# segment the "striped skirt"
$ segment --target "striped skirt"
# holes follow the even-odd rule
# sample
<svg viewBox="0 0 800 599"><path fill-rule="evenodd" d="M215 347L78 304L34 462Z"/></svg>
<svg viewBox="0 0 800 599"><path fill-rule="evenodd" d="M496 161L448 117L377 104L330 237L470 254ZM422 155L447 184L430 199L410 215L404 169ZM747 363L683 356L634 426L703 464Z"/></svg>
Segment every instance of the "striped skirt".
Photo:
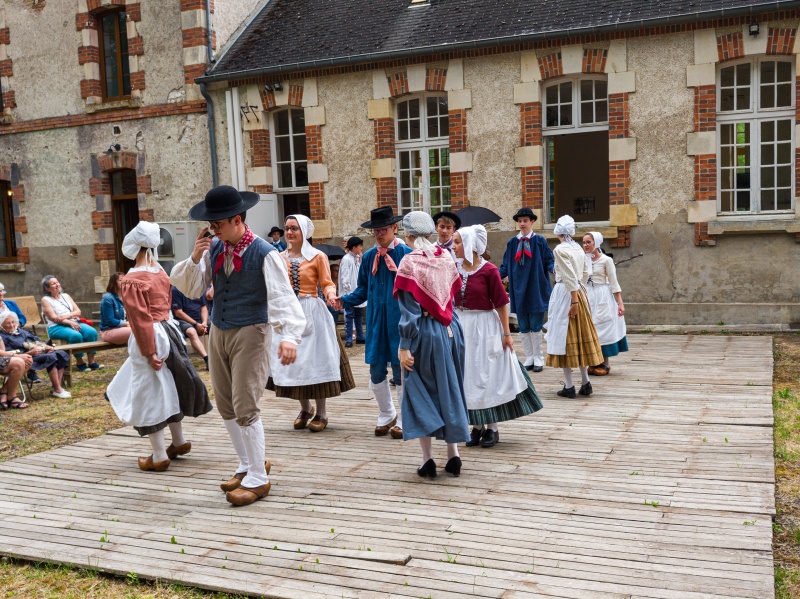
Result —
<svg viewBox="0 0 800 599"><path fill-rule="evenodd" d="M578 293L579 305L578 315L574 318L569 318L566 343L566 353L562 355L556 355L548 354L546 360L547 366L558 368L572 368L593 366L603 362L603 356L602 351L591 315L591 311L585 293Z"/></svg>
<svg viewBox="0 0 800 599"><path fill-rule="evenodd" d="M511 401L494 407L476 410L468 410L468 418L470 425L477 426L485 425L517 419L536 412L542 409L543 405L524 366L518 362L528 387L520 393Z"/></svg>
<svg viewBox="0 0 800 599"><path fill-rule="evenodd" d="M337 396L356 387L348 357L341 339L337 332L336 337L340 351L340 368L341 380L321 383L311 385L284 387L275 385L271 376L269 379L266 388L275 392L276 397L288 398L298 400L324 399Z"/></svg>

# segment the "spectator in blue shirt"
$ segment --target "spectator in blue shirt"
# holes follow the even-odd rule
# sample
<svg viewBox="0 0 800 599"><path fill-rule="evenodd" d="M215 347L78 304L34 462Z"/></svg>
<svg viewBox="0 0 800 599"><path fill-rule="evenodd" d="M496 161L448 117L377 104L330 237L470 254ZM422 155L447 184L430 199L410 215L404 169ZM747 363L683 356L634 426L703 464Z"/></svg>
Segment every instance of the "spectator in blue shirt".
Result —
<svg viewBox="0 0 800 599"><path fill-rule="evenodd" d="M199 337L208 334L208 321L209 313L206 299L204 295L194 300L188 298L173 286L172 291L172 303L171 308L174 316L182 332L194 349L204 360L208 370L208 358L206 350Z"/></svg>
<svg viewBox="0 0 800 599"><path fill-rule="evenodd" d="M5 286L0 282L0 312L8 310L16 314L19 320L19 326L24 327L27 321L26 318L18 306L15 301L7 300L5 298Z"/></svg>
<svg viewBox="0 0 800 599"><path fill-rule="evenodd" d="M287 249L287 243L280 238L284 236L284 230L274 225L268 234L268 237L273 241L269 242L279 251L283 251Z"/></svg>
<svg viewBox="0 0 800 599"><path fill-rule="evenodd" d="M119 285L123 272L115 272L110 276L106 291L101 300L100 309L100 333L102 341L118 345L123 345L127 344L131 334L131 329L126 318L122 301L119 296Z"/></svg>

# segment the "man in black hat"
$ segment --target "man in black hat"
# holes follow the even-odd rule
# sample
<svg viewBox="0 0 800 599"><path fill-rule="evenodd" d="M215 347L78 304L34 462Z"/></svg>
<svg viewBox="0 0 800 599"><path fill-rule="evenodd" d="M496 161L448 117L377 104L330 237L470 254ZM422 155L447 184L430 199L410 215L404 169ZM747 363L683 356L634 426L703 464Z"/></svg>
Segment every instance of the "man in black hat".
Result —
<svg viewBox="0 0 800 599"><path fill-rule="evenodd" d="M351 236L346 243L347 254L341 259L339 270L338 288L341 295L347 295L356 289L359 269L362 262L363 240L356 236ZM364 344L365 340L362 322L366 302L354 307L348 305L344 306L345 314L345 347L352 347L353 341L352 337L355 328L356 344Z"/></svg>
<svg viewBox="0 0 800 599"><path fill-rule="evenodd" d="M339 298L339 303L352 307L359 306L368 300L367 323L368 337L366 341L365 361L370 365L370 378L379 408L379 414L375 431L375 436L385 436L389 432L394 439L402 439L402 421L399 407L402 394L400 364L398 355L400 310L398 302L393 296L394 282L398 265L404 256L413 250L396 238L397 224L403 217L394 215L391 206L371 210L371 220L361 224L362 228L371 229L377 244L365 253L359 269L356 289L351 293ZM388 376L387 362L392 364L393 379L397 382L398 408L394 407Z"/></svg>
<svg viewBox="0 0 800 599"><path fill-rule="evenodd" d="M274 225L269 232L268 236L273 241L269 242L279 251L283 251L287 249L287 243L280 238L284 236L284 230Z"/></svg>
<svg viewBox="0 0 800 599"><path fill-rule="evenodd" d="M198 236L191 257L174 266L170 277L173 285L190 298L199 298L213 281L215 295L211 316L211 331L209 337L209 369L217 406L240 461L234 476L220 487L233 505L248 505L267 495L270 489L269 462L264 463L265 447L264 430L260 415L259 402L269 376L269 362L272 329L282 335L278 356L284 365L294 362L306 320L288 279L285 262L271 244L252 233L245 222L246 211L260 201L257 193L239 191L229 186L219 186L208 192L204 200L190 209L189 218L209 222ZM216 237L208 236L209 227Z"/></svg>
<svg viewBox="0 0 800 599"><path fill-rule="evenodd" d="M528 207L522 207L513 217L520 230L519 234L511 238L508 242L500 269L501 277L508 278L510 301L510 310L517 315L520 337L526 357L524 365L528 371L541 372L545 363L542 345L542 332L552 287L549 275L554 269L554 256L544 237L533 233L532 227L538 216Z"/></svg>
<svg viewBox="0 0 800 599"><path fill-rule="evenodd" d="M435 224L438 238L434 245L441 247L449 252L454 260L456 260L455 254L452 249L454 232L461 227L461 218L456 214L449 211L441 211L431 216Z"/></svg>

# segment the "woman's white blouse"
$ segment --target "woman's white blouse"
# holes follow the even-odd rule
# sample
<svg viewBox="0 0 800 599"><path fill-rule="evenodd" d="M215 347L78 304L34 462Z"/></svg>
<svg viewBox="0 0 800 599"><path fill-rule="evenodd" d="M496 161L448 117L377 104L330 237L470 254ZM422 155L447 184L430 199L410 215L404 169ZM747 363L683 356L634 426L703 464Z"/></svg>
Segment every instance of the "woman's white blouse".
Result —
<svg viewBox="0 0 800 599"><path fill-rule="evenodd" d="M614 260L603 253L598 260L592 263L592 280L594 284L601 285L610 284L612 293L621 293L621 288L618 282Z"/></svg>

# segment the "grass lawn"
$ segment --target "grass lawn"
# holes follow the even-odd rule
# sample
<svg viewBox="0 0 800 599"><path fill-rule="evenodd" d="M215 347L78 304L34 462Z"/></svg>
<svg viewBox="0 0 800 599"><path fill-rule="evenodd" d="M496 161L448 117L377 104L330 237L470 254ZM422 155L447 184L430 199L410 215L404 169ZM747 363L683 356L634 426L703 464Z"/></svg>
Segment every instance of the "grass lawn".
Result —
<svg viewBox="0 0 800 599"><path fill-rule="evenodd" d="M777 517L774 523L773 547L775 564L775 590L777 599L800 599L800 334L773 335L774 367L773 394ZM99 354L107 368L101 371L76 374L72 399L62 400L48 397L33 401L29 409L0 412L0 462L98 436L121 425L103 397L106 386L126 356L126 349ZM51 599L117 599L140 598L167 599L235 599L232 595L207 592L175 584L141 581L133 575L123 579L91 571L3 558L0 562L0 597ZM196 358L195 365L210 389L210 383L202 361ZM36 397L42 397L49 388L44 383L35 390ZM363 353L363 347L355 346L350 354Z"/></svg>

